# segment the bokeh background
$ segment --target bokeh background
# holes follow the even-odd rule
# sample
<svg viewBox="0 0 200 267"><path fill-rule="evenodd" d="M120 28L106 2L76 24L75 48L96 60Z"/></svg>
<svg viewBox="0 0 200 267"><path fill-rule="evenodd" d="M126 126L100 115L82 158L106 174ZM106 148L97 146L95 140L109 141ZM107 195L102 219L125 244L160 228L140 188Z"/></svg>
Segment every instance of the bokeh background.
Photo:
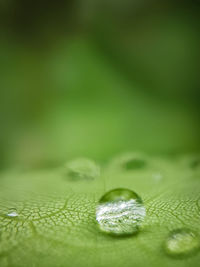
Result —
<svg viewBox="0 0 200 267"><path fill-rule="evenodd" d="M0 7L0 123L0 169L15 166L27 168L39 168L54 167L72 158L79 156L89 157L99 161L104 161L116 154L126 151L141 151L152 154L176 155L178 153L198 153L200 149L200 126L199 122L200 108L199 102L200 96L199 60L200 42L200 1L122 0L68 0L64 1L44 0L0 0Z"/></svg>

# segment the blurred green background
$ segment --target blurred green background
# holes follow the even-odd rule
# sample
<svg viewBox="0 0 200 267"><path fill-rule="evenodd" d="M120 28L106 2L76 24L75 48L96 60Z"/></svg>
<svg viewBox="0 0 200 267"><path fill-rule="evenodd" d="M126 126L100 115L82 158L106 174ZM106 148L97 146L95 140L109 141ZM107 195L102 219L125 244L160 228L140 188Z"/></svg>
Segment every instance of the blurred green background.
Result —
<svg viewBox="0 0 200 267"><path fill-rule="evenodd" d="M199 66L200 28L200 1L116 0L86 0L50 1L0 0L1 19L0 56L0 167L19 166L28 168L49 167L58 165L73 157L84 156L103 161L116 154L125 151L143 151L148 153L171 155L179 153L199 152L200 148L199 100L200 96Z"/></svg>

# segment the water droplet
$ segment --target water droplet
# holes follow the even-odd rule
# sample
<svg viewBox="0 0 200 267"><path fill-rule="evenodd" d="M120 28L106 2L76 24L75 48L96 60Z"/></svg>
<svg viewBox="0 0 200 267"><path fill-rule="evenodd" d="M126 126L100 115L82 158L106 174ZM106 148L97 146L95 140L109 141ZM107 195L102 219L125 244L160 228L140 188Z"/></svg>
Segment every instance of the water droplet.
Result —
<svg viewBox="0 0 200 267"><path fill-rule="evenodd" d="M100 200L96 210L96 219L101 230L106 233L116 235L129 235L137 232L146 214L145 208L141 199L136 193L130 190L126 189L115 189L106 193Z"/></svg>
<svg viewBox="0 0 200 267"><path fill-rule="evenodd" d="M140 169L145 167L146 163L144 160L138 158L135 158L127 160L124 164L124 168L127 170Z"/></svg>
<svg viewBox="0 0 200 267"><path fill-rule="evenodd" d="M66 166L67 171L67 175L71 180L88 179L94 179L100 176L100 168L94 161L84 158L80 158L75 160L74 160L67 163Z"/></svg>
<svg viewBox="0 0 200 267"><path fill-rule="evenodd" d="M173 231L172 231L167 239L166 243L165 244L165 249L166 253L170 256L175 257L187 256L192 254L197 251L200 247L200 242L199 237L196 233L189 229L178 229Z"/></svg>
<svg viewBox="0 0 200 267"><path fill-rule="evenodd" d="M146 167L147 163L145 156L139 153L136 153L130 152L121 155L117 157L112 160L111 165L112 167L121 170L119 169L125 170L127 171L144 169Z"/></svg>
<svg viewBox="0 0 200 267"><path fill-rule="evenodd" d="M9 217L14 217L12 218L17 217L18 217L18 214L16 209L15 208L11 208L6 215Z"/></svg>

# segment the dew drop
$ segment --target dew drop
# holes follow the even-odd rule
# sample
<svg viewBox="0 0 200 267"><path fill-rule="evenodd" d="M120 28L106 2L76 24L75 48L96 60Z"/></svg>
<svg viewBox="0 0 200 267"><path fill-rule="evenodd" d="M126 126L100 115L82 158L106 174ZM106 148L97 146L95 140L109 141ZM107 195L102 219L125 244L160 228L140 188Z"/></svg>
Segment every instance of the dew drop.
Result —
<svg viewBox="0 0 200 267"><path fill-rule="evenodd" d="M200 247L200 242L199 237L196 233L189 229L178 229L173 231L169 234L169 235L165 243L165 250L168 255L174 257L184 257L192 254L196 252Z"/></svg>
<svg viewBox="0 0 200 267"><path fill-rule="evenodd" d="M103 232L114 235L128 235L136 233L139 229L139 227L144 219L146 213L145 208L141 199L136 193L130 190L126 189L122 189L118 188L120 189L115 189L108 192L101 198L97 206L96 211L96 219L98 223L100 230Z"/></svg>
<svg viewBox="0 0 200 267"><path fill-rule="evenodd" d="M14 208L10 208L12 209L9 209L8 213L6 215L9 217L14 217L12 218L17 217L18 217L18 214L16 209Z"/></svg>
<svg viewBox="0 0 200 267"><path fill-rule="evenodd" d="M100 176L100 167L93 161L89 159L85 158L80 158L69 162L66 164L67 174L68 178L73 181L83 179L94 179Z"/></svg>
<svg viewBox="0 0 200 267"><path fill-rule="evenodd" d="M118 156L112 160L111 165L113 167L120 170L120 169L124 171L124 170L129 171L136 170L140 170L144 169L147 165L147 161L145 156L143 154L139 153L129 152L130 153L125 153Z"/></svg>
<svg viewBox="0 0 200 267"><path fill-rule="evenodd" d="M124 168L127 170L140 169L145 167L146 163L144 160L138 158L135 158L127 160L124 164Z"/></svg>

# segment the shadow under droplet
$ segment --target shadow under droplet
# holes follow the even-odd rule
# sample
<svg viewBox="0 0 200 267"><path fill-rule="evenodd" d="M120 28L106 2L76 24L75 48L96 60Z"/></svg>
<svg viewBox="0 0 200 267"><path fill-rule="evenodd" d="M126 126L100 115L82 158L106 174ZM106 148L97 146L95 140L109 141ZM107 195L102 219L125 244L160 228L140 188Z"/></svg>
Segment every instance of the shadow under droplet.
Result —
<svg viewBox="0 0 200 267"><path fill-rule="evenodd" d="M134 232L130 234L131 233L117 234L106 232L101 231L98 227L97 225L97 231L98 235L102 236L103 237L108 239L109 240L117 239L118 240L130 239L134 237L138 236L138 235L140 232L140 230L138 229Z"/></svg>

